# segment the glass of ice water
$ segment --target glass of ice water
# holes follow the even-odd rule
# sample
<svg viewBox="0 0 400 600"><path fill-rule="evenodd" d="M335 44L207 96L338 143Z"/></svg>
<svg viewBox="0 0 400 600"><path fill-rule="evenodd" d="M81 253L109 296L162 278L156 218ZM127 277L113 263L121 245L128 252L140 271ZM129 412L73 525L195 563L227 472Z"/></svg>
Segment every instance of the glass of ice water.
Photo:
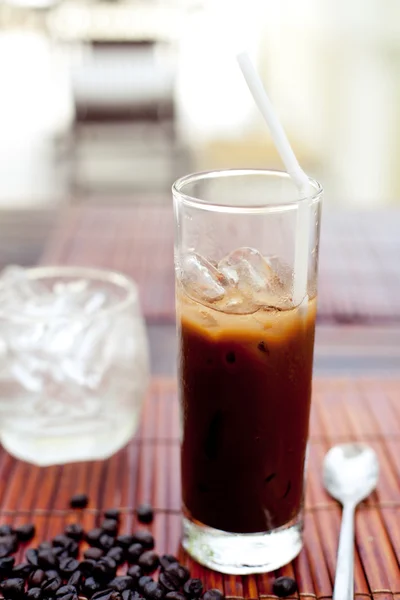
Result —
<svg viewBox="0 0 400 600"><path fill-rule="evenodd" d="M66 267L48 267L28 269L9 267L0 277L0 437L2 445L14 456L42 466L74 461L102 459L108 457L123 446L136 432L149 374L148 347L144 323L141 315L136 286L132 280L119 273L88 268Z"/></svg>

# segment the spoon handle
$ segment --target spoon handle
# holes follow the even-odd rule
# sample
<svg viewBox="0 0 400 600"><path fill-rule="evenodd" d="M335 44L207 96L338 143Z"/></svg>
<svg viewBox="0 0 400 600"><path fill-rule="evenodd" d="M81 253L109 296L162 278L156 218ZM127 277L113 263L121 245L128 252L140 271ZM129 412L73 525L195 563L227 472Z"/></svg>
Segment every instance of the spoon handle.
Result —
<svg viewBox="0 0 400 600"><path fill-rule="evenodd" d="M352 503L345 503L343 507L342 519L337 560L336 573L333 596L333 600L353 600L354 596L354 523L355 505Z"/></svg>

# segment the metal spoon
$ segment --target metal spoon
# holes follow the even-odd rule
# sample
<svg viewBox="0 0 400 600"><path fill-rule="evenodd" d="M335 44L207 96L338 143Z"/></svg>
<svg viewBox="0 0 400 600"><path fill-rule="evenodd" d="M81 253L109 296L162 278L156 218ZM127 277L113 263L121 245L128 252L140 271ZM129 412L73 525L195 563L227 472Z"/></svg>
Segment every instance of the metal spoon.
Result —
<svg viewBox="0 0 400 600"><path fill-rule="evenodd" d="M378 459L373 449L366 445L357 443L349 443L333 447L327 454L324 461L323 476L324 484L328 492L343 505L342 521L340 534L335 582L333 596L333 600L353 600L354 596L354 519L356 506L373 491L377 484L379 473L379 466Z"/></svg>

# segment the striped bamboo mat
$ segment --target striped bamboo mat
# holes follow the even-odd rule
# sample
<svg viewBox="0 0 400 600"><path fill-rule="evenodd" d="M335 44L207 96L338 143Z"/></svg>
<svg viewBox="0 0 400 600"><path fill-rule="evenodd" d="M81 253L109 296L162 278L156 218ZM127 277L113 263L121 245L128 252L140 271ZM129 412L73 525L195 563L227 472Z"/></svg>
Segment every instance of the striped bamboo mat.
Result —
<svg viewBox="0 0 400 600"><path fill-rule="evenodd" d="M108 460L44 468L37 468L13 459L3 451L0 455L0 504L1 522L20 524L33 520L37 526L37 535L33 543L52 537L61 531L67 522L74 521L77 517L68 510L68 499L73 493L86 492L90 498L89 508L80 513L80 518L86 529L95 526L103 509L111 507L123 507L122 529L128 533L135 525L134 506L149 500L157 511L152 527L159 552L179 553L182 559L191 569L193 576L200 576L208 587L220 587L228 598L270 598L274 574L241 577L223 576L196 565L179 549L180 527L180 494L178 405L174 380L162 379L153 381L144 411L141 428L136 437L125 448ZM356 523L356 545L355 584L356 598L374 598L378 600L400 600L400 380L337 380L317 379L314 384L313 408L311 422L310 455L305 514L305 547L299 558L278 573L296 577L301 597L310 600L331 598L340 520L340 508L324 491L321 479L321 468L324 455L333 443L351 440L364 440L373 446L379 457L381 472L378 488L358 511Z"/></svg>
<svg viewBox="0 0 400 600"><path fill-rule="evenodd" d="M41 260L41 264L61 264L95 266L119 270L133 277L139 285L143 310L146 317L158 320L172 320L174 316L173 224L172 205L166 206L122 206L113 208L89 204L67 209L63 214L58 225L51 236ZM400 322L400 262L398 258L400 254L400 211L380 211L368 213L341 213L324 215L321 237L321 245L318 319L326 321L343 323L360 322Z"/></svg>
<svg viewBox="0 0 400 600"><path fill-rule="evenodd" d="M138 283L142 309L147 318L172 321L175 317L174 296L173 235L173 223L172 206L168 208L156 206L146 207L141 206L110 208L83 205L66 210L50 238L40 262L42 264L53 264L101 267L120 271L132 277Z"/></svg>

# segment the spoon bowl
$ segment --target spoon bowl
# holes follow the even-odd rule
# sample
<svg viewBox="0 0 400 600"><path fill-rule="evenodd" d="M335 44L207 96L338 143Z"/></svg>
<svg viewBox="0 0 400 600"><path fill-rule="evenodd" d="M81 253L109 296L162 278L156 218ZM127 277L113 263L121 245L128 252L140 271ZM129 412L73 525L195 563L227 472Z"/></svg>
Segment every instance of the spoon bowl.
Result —
<svg viewBox="0 0 400 600"><path fill-rule="evenodd" d="M348 443L335 446L327 453L324 461L323 476L324 484L327 490L332 496L343 504L347 502L351 502L357 504L367 497L375 488L377 484L379 475L379 465L377 456L373 449L365 444L355 443Z"/></svg>

